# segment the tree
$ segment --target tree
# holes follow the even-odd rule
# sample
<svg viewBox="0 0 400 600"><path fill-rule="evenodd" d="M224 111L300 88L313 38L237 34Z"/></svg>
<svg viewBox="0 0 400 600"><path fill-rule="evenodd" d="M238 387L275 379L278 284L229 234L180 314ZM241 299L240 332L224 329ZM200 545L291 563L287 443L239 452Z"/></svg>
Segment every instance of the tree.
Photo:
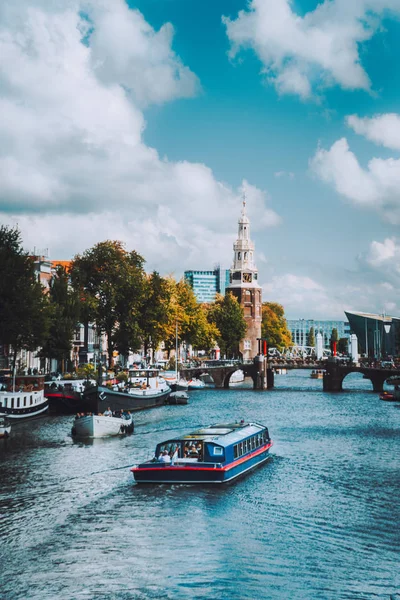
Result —
<svg viewBox="0 0 400 600"><path fill-rule="evenodd" d="M315 347L315 338L314 327L311 327L309 332L307 341L307 345L311 347Z"/></svg>
<svg viewBox="0 0 400 600"><path fill-rule="evenodd" d="M48 293L50 322L49 329L49 335L40 352L40 356L51 359L55 359L62 362L61 370L64 372L64 361L69 360L71 354L73 334L77 327L79 322L79 299L77 293L71 287L69 283L69 276L66 270L63 266L58 266L50 282L49 295Z"/></svg>
<svg viewBox="0 0 400 600"><path fill-rule="evenodd" d="M290 330L288 329L286 320L284 314L284 309L282 305L278 303L268 302L264 302L262 306L262 319L261 334L267 341L268 346L281 349L292 345L292 339Z"/></svg>
<svg viewBox="0 0 400 600"><path fill-rule="evenodd" d="M127 252L120 241L104 241L74 258L71 270L71 277L74 288L78 291L82 305L82 313L87 322L93 320L99 333L105 333L107 337L107 346L109 367L113 366L113 353L116 347L124 356L131 350L136 350L140 346L139 311L143 300L145 277L143 268L144 260L136 251Z"/></svg>
<svg viewBox="0 0 400 600"><path fill-rule="evenodd" d="M348 353L348 338L340 338L338 341L338 351L340 354L344 354L344 355Z"/></svg>
<svg viewBox="0 0 400 600"><path fill-rule="evenodd" d="M238 354L238 347L240 342L245 336L247 329L247 325L244 317L243 310L235 296L230 291L224 296L218 295L214 304L210 307L209 314L210 322L214 324L218 330L217 341L221 350L222 355L230 356Z"/></svg>
<svg viewBox="0 0 400 600"><path fill-rule="evenodd" d="M49 321L48 316L48 302L42 286L36 279L33 264L33 260L22 248L19 230L0 225L0 343L4 345L11 345L13 349L13 371L15 368L17 352L24 349L33 351L44 343L48 333Z"/></svg>
<svg viewBox="0 0 400 600"><path fill-rule="evenodd" d="M161 277L158 272L154 271L146 280L144 298L140 311L140 327L144 348L144 352L146 356L150 347L155 351L162 341L171 334L173 328L174 312L172 304L173 290L170 281Z"/></svg>

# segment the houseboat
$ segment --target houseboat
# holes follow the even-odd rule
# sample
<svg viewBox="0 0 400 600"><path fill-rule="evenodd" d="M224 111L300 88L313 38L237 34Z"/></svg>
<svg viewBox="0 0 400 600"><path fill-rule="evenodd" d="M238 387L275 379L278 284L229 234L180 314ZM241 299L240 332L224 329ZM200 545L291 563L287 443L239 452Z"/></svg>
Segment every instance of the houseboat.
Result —
<svg viewBox="0 0 400 600"><path fill-rule="evenodd" d="M171 389L163 377L159 377L159 371L155 369L139 369L129 371L129 378L126 384L121 383L112 385L95 385L86 389L82 396L86 410L95 413L103 413L108 407L113 411L127 410L133 411L155 407L164 405L171 392Z"/></svg>
<svg viewBox="0 0 400 600"><path fill-rule="evenodd" d="M96 382L84 379L82 380L64 379L66 380L61 380L46 382L44 393L49 402L49 411L62 414L69 414L76 413L84 408L82 397L82 392Z"/></svg>
<svg viewBox="0 0 400 600"><path fill-rule="evenodd" d="M156 448L154 458L131 469L136 483L224 483L229 482L267 461L269 457L269 451L273 443L269 435L268 428L258 423L247 423L242 421L235 423L211 425L188 434L159 443Z"/></svg>
<svg viewBox="0 0 400 600"><path fill-rule="evenodd" d="M44 394L44 376L40 375L33 375L31 376L16 376L15 382L11 376L2 377L0 385L0 416L5 416L12 420L20 420L38 416L44 413L48 410L48 401Z"/></svg>

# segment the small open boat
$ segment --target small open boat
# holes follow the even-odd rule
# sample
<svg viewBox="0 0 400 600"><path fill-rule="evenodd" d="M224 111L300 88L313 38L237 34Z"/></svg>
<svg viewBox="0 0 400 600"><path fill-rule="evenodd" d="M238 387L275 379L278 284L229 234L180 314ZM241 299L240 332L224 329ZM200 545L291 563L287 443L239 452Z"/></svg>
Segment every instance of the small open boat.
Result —
<svg viewBox="0 0 400 600"><path fill-rule="evenodd" d="M73 436L80 437L100 438L104 437L121 435L134 432L134 425L132 417L129 413L122 416L86 415L76 417L73 423L72 431L71 432Z"/></svg>
<svg viewBox="0 0 400 600"><path fill-rule="evenodd" d="M0 416L0 438L5 438L9 437L11 430L11 424L9 420L6 417Z"/></svg>
<svg viewBox="0 0 400 600"><path fill-rule="evenodd" d="M380 393L379 398L382 400L392 402L398 401L393 392L383 391L384 392Z"/></svg>
<svg viewBox="0 0 400 600"><path fill-rule="evenodd" d="M218 424L209 426L179 437L162 442L157 445L154 458L131 469L135 480L139 483L223 483L231 481L267 461L272 444L267 427L256 423L246 423L240 420L240 423Z"/></svg>
<svg viewBox="0 0 400 600"><path fill-rule="evenodd" d="M166 404L175 405L184 405L188 404L189 399L189 395L184 391L175 391L177 392L172 392L165 402Z"/></svg>

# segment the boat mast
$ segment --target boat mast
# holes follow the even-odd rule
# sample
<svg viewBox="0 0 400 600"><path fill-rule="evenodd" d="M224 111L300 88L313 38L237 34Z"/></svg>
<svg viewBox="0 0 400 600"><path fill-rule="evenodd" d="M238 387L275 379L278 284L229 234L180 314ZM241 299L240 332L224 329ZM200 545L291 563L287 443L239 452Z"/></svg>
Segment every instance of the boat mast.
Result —
<svg viewBox="0 0 400 600"><path fill-rule="evenodd" d="M178 323L176 320L176 346L175 365L176 383L178 382Z"/></svg>

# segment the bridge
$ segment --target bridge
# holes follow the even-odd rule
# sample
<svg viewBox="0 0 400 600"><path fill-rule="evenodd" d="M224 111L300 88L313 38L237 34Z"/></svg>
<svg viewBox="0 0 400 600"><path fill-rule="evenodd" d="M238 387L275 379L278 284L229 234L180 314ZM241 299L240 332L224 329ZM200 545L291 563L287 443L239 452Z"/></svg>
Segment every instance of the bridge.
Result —
<svg viewBox="0 0 400 600"><path fill-rule="evenodd" d="M216 388L228 389L231 376L238 369L242 370L245 376L253 379L253 389L272 389L274 385L274 369L281 369L291 370L296 369L304 369L311 370L320 369L324 371L323 382L323 390L332 392L343 391L343 381L349 373L362 373L366 379L370 379L374 392L382 392L384 383L388 378L396 376L400 377L400 368L384 368L380 366L362 365L351 363L342 363L333 357L323 361L318 361L313 359L299 360L264 360L262 356L257 356L252 363L242 363L238 362L220 365L213 364L196 367L184 368L180 370L181 375L187 379L209 375L214 382Z"/></svg>

